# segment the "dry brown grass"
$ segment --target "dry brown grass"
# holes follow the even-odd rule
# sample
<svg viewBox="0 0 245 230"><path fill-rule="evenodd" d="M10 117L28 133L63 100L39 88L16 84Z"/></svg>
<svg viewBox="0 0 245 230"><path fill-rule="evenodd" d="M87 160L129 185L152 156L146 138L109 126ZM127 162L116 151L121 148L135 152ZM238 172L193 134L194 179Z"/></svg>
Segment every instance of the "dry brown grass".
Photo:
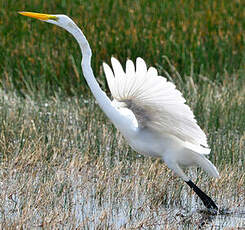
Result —
<svg viewBox="0 0 245 230"><path fill-rule="evenodd" d="M216 162L222 177L218 180L213 180L199 170L190 171L192 177L217 203L222 208L226 208L235 213L231 215L211 217L199 212L204 207L194 193L190 191L188 187L158 160L141 157L133 152L120 135L104 117L102 113L94 102L81 99L73 98L62 100L57 98L47 101L34 101L28 98L22 99L14 95L1 92L1 114L2 124L0 133L1 137L0 202L0 229L7 229L169 229L194 229L203 222L207 221L206 227L245 227L244 211L245 203L245 189L244 165L238 162L233 165Z"/></svg>

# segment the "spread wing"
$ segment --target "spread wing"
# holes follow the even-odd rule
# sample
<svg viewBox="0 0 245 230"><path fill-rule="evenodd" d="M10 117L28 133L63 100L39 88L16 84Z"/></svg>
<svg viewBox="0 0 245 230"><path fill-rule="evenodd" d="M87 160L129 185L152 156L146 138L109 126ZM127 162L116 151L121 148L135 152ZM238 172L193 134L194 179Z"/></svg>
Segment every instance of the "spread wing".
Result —
<svg viewBox="0 0 245 230"><path fill-rule="evenodd" d="M103 65L109 87L114 100L120 105L129 109L133 112L137 120L139 127L149 128L157 132L172 135L180 139L190 146L191 149L199 149L201 153L208 154L210 150L202 147L207 147L207 139L205 134L198 125L193 114L182 95L180 91L176 89L175 85L162 76L159 76L156 69L152 67L148 68L142 58L137 58L136 63L136 69L133 62L129 59L126 63L126 71L125 73L119 61L114 58L111 59L113 70L105 63Z"/></svg>

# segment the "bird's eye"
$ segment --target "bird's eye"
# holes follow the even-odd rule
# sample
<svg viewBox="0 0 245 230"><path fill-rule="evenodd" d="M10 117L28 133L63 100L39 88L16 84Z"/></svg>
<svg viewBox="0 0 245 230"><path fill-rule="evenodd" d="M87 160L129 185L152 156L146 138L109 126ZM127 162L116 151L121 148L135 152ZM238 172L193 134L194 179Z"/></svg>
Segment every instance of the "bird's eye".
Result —
<svg viewBox="0 0 245 230"><path fill-rule="evenodd" d="M60 19L56 16L50 15L52 16L49 16L50 21L51 20L58 21Z"/></svg>

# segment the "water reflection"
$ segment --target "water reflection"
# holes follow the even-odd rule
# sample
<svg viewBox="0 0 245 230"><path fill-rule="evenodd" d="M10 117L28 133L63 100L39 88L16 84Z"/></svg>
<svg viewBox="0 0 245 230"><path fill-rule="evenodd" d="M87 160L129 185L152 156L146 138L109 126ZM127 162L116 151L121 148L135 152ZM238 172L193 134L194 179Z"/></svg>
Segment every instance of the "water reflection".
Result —
<svg viewBox="0 0 245 230"><path fill-rule="evenodd" d="M206 209L204 210L198 210L198 212L200 215L200 220L198 225L200 229L204 228L209 225L209 227L213 223L216 227L220 227L221 225L225 225L226 227L226 223L229 227L236 227L245 228L245 207L244 210L238 209L231 210L226 208L222 208L217 212L213 212L212 210L210 211Z"/></svg>

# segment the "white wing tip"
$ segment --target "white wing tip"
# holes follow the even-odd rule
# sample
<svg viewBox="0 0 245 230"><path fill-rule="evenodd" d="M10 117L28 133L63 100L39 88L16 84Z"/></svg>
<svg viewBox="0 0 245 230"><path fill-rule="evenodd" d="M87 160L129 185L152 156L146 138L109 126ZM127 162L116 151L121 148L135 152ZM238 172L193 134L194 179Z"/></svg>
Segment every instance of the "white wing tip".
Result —
<svg viewBox="0 0 245 230"><path fill-rule="evenodd" d="M111 62L117 60L115 61L119 61L114 57L112 55L111 59Z"/></svg>
<svg viewBox="0 0 245 230"><path fill-rule="evenodd" d="M108 66L108 64L104 62L102 63L103 67L104 69L107 64Z"/></svg>
<svg viewBox="0 0 245 230"><path fill-rule="evenodd" d="M136 59L136 63L137 61L141 61L145 62L143 58L139 57L137 57Z"/></svg>
<svg viewBox="0 0 245 230"><path fill-rule="evenodd" d="M206 155L210 154L211 150L211 149L207 147L203 147L200 145L196 145L186 141L184 143L186 148L190 149L191 150L200 154L202 154Z"/></svg>
<svg viewBox="0 0 245 230"><path fill-rule="evenodd" d="M142 65L146 66L146 64L143 58L139 57L137 57L136 60L136 66L138 64L142 66Z"/></svg>
<svg viewBox="0 0 245 230"><path fill-rule="evenodd" d="M112 64L115 63L119 63L121 66L121 62L120 64L119 60L112 56L111 58L111 62Z"/></svg>
<svg viewBox="0 0 245 230"><path fill-rule="evenodd" d="M106 74L108 70L111 70L110 66L106 63L104 62L102 63L104 71Z"/></svg>

